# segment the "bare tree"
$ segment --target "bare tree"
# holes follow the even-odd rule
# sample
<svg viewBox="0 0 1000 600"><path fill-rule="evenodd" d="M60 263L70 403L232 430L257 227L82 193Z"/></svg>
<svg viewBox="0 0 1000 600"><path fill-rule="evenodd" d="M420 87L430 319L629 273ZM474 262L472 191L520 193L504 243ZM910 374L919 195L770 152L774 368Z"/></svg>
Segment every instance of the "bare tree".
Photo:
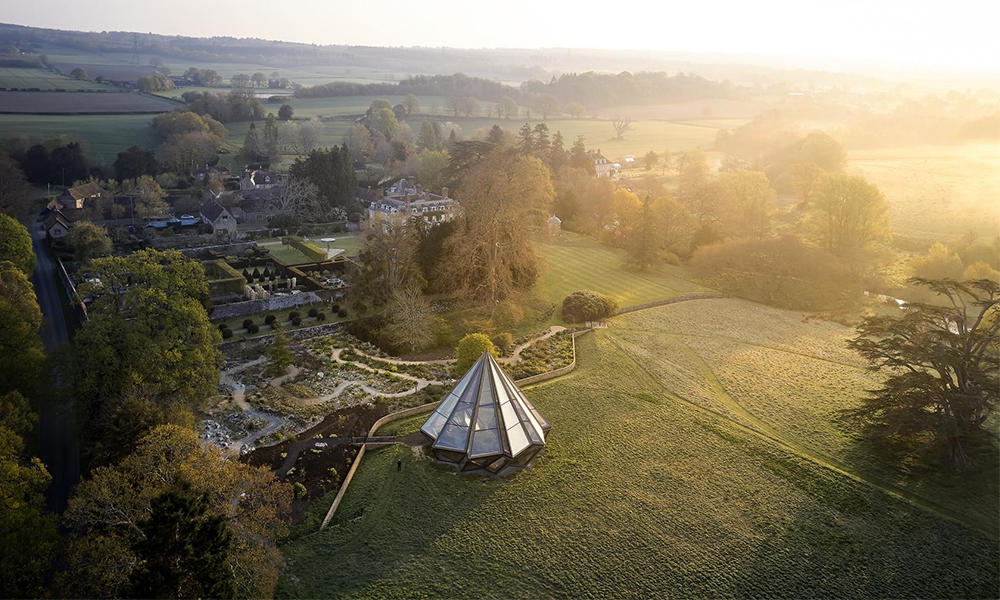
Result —
<svg viewBox="0 0 1000 600"><path fill-rule="evenodd" d="M616 134L616 139L624 139L625 134L633 130L632 121L627 115L621 116L616 113L616 114L612 116L611 121Z"/></svg>
<svg viewBox="0 0 1000 600"><path fill-rule="evenodd" d="M273 207L283 214L292 214L306 221L321 222L328 216L328 207L324 206L320 198L318 186L303 178L291 177L272 200Z"/></svg>
<svg viewBox="0 0 1000 600"><path fill-rule="evenodd" d="M287 150L292 153L297 155L301 154L299 126L292 121L286 121L279 126L278 131L279 144L283 151Z"/></svg>
<svg viewBox="0 0 1000 600"><path fill-rule="evenodd" d="M314 119L300 125L298 132L299 134L299 144L303 154L308 154L315 149L319 140L322 129L321 123Z"/></svg>

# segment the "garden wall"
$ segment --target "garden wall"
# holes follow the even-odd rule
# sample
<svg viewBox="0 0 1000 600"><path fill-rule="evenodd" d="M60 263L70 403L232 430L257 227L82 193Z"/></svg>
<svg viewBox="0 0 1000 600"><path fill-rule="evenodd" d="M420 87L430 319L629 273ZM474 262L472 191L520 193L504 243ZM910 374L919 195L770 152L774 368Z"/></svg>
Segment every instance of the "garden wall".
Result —
<svg viewBox="0 0 1000 600"><path fill-rule="evenodd" d="M274 332L270 331L253 337L246 337L242 339L223 342L218 346L223 355L233 355L244 351L261 347L269 344ZM335 322L289 330L281 330L289 340L299 340L333 333L344 326L348 321Z"/></svg>
<svg viewBox="0 0 1000 600"><path fill-rule="evenodd" d="M251 300L218 306L214 307L210 315L210 320L220 320L271 311L287 309L307 304L323 303L323 299L314 292L305 292L297 294L284 296L273 296L266 300Z"/></svg>
<svg viewBox="0 0 1000 600"><path fill-rule="evenodd" d="M689 294L641 304L624 307L619 310L616 314L620 315L626 313L655 307L684 301L702 299L719 299L729 297L724 294Z"/></svg>

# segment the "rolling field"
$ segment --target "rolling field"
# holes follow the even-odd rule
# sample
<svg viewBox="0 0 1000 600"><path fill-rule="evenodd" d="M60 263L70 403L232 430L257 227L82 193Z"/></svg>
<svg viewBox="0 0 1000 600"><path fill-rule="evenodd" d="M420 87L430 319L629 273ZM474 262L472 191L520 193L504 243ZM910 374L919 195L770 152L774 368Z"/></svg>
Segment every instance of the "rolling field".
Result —
<svg viewBox="0 0 1000 600"><path fill-rule="evenodd" d="M22 135L31 140L42 140L57 137L64 134L84 141L95 155L101 157L109 164L115 160L117 154L132 145L138 145L154 151L161 141L150 125L151 115L146 114L134 115L111 114L107 115L57 115L7 114L0 116L0 137Z"/></svg>
<svg viewBox="0 0 1000 600"><path fill-rule="evenodd" d="M810 433L796 424L813 422L819 448L832 434L818 423L838 400L852 401L829 375L855 367L840 347L838 325L802 325L802 313L784 312L737 300L706 300L668 306L616 318L608 329L579 338L579 367L569 375L525 390L553 426L546 452L531 470L500 480L461 475L424 457L420 450L398 445L367 454L329 529L284 545L287 566L277 594L282 597L670 597L997 597L1000 562L996 524L984 525L969 515L977 510L967 505L958 521L932 499L916 500L892 492L891 484L829 466L802 440ZM771 382L736 373L758 358L745 350L759 347L782 353L782 365L767 363L763 369L801 362L798 372L818 372L823 383L795 379L805 392L781 389L759 405L748 390L766 388ZM823 386L830 399L787 416L781 414L815 396ZM724 340L730 355L714 355L699 339ZM321 518L333 496L311 506L312 519ZM421 418L395 424L395 434L418 428ZM996 514L996 495L983 494L983 502ZM644 339L639 328L653 326Z"/></svg>
<svg viewBox="0 0 1000 600"><path fill-rule="evenodd" d="M135 93L73 92L48 92L0 91L0 112L5 113L32 114L88 114L111 113L157 113L166 112L179 108L180 104L152 96Z"/></svg>
<svg viewBox="0 0 1000 600"><path fill-rule="evenodd" d="M972 230L988 241L1000 232L1000 143L853 151L849 153L848 171L863 175L881 188L892 206L891 223L897 235L934 242L954 238Z"/></svg>
<svg viewBox="0 0 1000 600"><path fill-rule="evenodd" d="M44 91L60 89L69 91L88 90L115 92L121 91L117 88L88 81L82 81L54 73L48 70L19 68L0 67L0 88L7 89L38 89ZM3 110L3 102L0 100L0 110Z"/></svg>

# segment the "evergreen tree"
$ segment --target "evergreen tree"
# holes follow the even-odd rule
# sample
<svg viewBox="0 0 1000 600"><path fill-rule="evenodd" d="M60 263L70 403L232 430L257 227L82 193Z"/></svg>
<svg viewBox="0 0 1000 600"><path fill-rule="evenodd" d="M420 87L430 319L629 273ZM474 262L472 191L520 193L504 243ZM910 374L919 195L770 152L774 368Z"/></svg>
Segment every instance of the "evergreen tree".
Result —
<svg viewBox="0 0 1000 600"><path fill-rule="evenodd" d="M273 113L269 113L266 118L263 136L263 149L268 158L274 158L278 156L279 152L279 140L276 119Z"/></svg>
<svg viewBox="0 0 1000 600"><path fill-rule="evenodd" d="M652 210L653 200L648 193L643 202L640 218L626 240L629 262L636 266L640 271L645 271L659 260L659 240L657 222Z"/></svg>
<svg viewBox="0 0 1000 600"><path fill-rule="evenodd" d="M257 133L255 122L251 122L243 145L243 154L254 161L262 159L264 151L260 140Z"/></svg>
<svg viewBox="0 0 1000 600"><path fill-rule="evenodd" d="M496 145L500 145L503 143L504 135L504 131L498 125L494 124L487 135L486 142Z"/></svg>
<svg viewBox="0 0 1000 600"><path fill-rule="evenodd" d="M429 120L424 119L417 139L417 150L425 150L437 151L439 143L438 134Z"/></svg>
<svg viewBox="0 0 1000 600"><path fill-rule="evenodd" d="M288 348L288 340L284 334L280 331L275 335L271 344L266 348L265 353L268 359L267 374L275 376L279 376L284 374L289 366L293 364L294 360L294 354L292 350Z"/></svg>
<svg viewBox="0 0 1000 600"><path fill-rule="evenodd" d="M570 154L569 163L571 167L581 169L591 174L595 174L593 162L586 151L584 136L578 136L571 149Z"/></svg>
<svg viewBox="0 0 1000 600"><path fill-rule="evenodd" d="M534 148L533 132L529 124L526 122L519 131L519 135L518 150L524 155L530 155Z"/></svg>
<svg viewBox="0 0 1000 600"><path fill-rule="evenodd" d="M548 126L544 123L538 123L534 129L534 136L533 151L536 157L540 158L544 162L548 163L550 148L549 131Z"/></svg>
<svg viewBox="0 0 1000 600"><path fill-rule="evenodd" d="M228 564L234 537L224 515L209 514L209 504L206 494L196 492L187 480L179 480L175 485L152 500L149 517L137 525L143 535L135 544L133 549L140 562L133 574L131 582L134 597L149 598L204 597L217 598L231 598L235 596L234 576Z"/></svg>
<svg viewBox="0 0 1000 600"><path fill-rule="evenodd" d="M564 146L564 140L561 131L557 131L553 137L550 148L548 160L548 165L553 173L557 173L566 163L566 152Z"/></svg>

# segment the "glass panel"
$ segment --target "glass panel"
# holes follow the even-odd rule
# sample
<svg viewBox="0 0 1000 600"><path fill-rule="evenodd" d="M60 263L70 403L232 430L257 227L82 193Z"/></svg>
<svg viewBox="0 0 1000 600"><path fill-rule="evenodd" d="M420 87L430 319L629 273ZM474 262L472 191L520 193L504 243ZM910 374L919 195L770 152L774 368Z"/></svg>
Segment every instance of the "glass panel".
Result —
<svg viewBox="0 0 1000 600"><path fill-rule="evenodd" d="M503 383L503 375L501 369L492 369L492 377L495 389L497 390L497 394L498 402L502 403L509 400L509 395Z"/></svg>
<svg viewBox="0 0 1000 600"><path fill-rule="evenodd" d="M510 445L510 449L513 456L517 456L522 451L529 446L528 440L520 424L517 424L507 430L507 434Z"/></svg>
<svg viewBox="0 0 1000 600"><path fill-rule="evenodd" d="M437 438L447 419L447 417L439 412L435 411L428 419L421 428L422 431L433 438Z"/></svg>
<svg viewBox="0 0 1000 600"><path fill-rule="evenodd" d="M491 404L489 405L480 405L477 412L475 430L489 429L493 429L497 428L495 405Z"/></svg>
<svg viewBox="0 0 1000 600"><path fill-rule="evenodd" d="M472 447L471 456L480 456L500 453L501 451L499 432L495 429L481 430L474 433Z"/></svg>
<svg viewBox="0 0 1000 600"><path fill-rule="evenodd" d="M471 424L471 420L474 407L471 403L459 403L449 419L449 424L457 424L467 427Z"/></svg>
<svg viewBox="0 0 1000 600"><path fill-rule="evenodd" d="M508 428L519 423L519 420L510 402L501 404L501 411L504 423L504 425Z"/></svg>
<svg viewBox="0 0 1000 600"><path fill-rule="evenodd" d="M438 447L452 449L462 451L466 449L468 438L468 428L458 425L450 423L444 429L434 445L434 447Z"/></svg>

